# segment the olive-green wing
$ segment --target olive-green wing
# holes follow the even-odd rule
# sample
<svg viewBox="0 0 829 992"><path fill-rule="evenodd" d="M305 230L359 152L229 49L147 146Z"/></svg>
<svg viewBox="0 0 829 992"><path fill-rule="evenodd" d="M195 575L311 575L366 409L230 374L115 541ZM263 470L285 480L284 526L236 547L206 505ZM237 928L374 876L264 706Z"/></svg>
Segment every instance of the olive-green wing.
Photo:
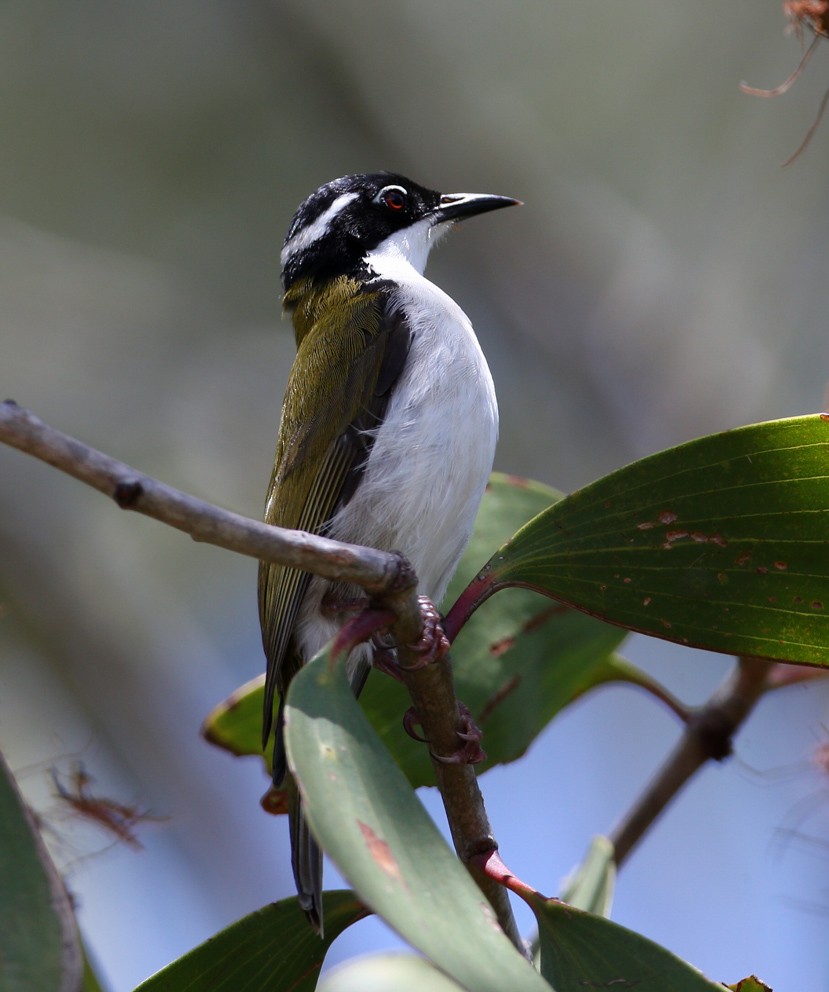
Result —
<svg viewBox="0 0 829 992"><path fill-rule="evenodd" d="M328 522L357 489L374 436L366 433L382 422L394 386L406 362L412 333L399 311L391 307L386 291L374 290L355 293L334 310L336 317L304 327L296 359L287 387L265 515L266 523L323 534ZM275 692L284 693L300 662L290 649L290 639L311 574L293 568L262 562L259 571L259 608L267 664L262 745L266 743L272 726Z"/></svg>

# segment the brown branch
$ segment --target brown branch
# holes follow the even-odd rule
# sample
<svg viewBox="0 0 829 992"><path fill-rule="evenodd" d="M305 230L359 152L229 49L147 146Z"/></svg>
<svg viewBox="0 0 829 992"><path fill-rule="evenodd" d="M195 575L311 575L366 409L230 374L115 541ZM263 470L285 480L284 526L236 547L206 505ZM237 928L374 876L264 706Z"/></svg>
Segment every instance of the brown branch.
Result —
<svg viewBox="0 0 829 992"><path fill-rule="evenodd" d="M433 755L446 755L458 750L458 732L465 725L455 693L448 651L438 662L419 667L420 656L414 647L422 635L423 615L416 591L417 578L403 555L338 542L299 531L285 530L227 511L161 483L51 427L12 401L0 402L0 441L31 455L111 497L123 509L134 510L187 533L196 541L210 543L234 552L303 569L326 578L351 582L365 589L378 607L390 609L397 618L393 628L406 684ZM473 863L474 857L497 849L473 768L468 764L448 764L434 759L435 772L457 853L491 903L503 930L523 954L524 948L505 889L484 875Z"/></svg>
<svg viewBox="0 0 829 992"><path fill-rule="evenodd" d="M428 742L437 786L442 798L456 853L492 906L502 929L522 954L527 953L511 909L507 890L481 868L480 857L498 852L498 845L493 833L473 765L462 761L445 760L458 752L461 734L469 730L469 722L456 698L451 661L448 650L433 664L418 666L420 658L412 648L412 632L419 631L421 620L410 612L412 595L404 593L409 601L405 617L396 604L394 608L402 622L395 629L397 648L403 680L409 692L419 723ZM404 624L408 624L408 635L404 630Z"/></svg>
<svg viewBox="0 0 829 992"><path fill-rule="evenodd" d="M774 664L760 659L740 658L734 669L705 705L698 710L690 720L678 744L634 806L609 836L614 846L616 863L619 867L689 779L709 760L722 760L731 754L733 737L768 686L768 676Z"/></svg>
<svg viewBox="0 0 829 992"><path fill-rule="evenodd" d="M186 533L195 541L209 543L240 554L301 568L330 579L354 582L371 594L413 588L417 581L411 567L402 555L339 542L300 531L285 530L227 511L166 485L50 426L11 400L0 403L0 441L35 457L109 496L123 509L139 512Z"/></svg>

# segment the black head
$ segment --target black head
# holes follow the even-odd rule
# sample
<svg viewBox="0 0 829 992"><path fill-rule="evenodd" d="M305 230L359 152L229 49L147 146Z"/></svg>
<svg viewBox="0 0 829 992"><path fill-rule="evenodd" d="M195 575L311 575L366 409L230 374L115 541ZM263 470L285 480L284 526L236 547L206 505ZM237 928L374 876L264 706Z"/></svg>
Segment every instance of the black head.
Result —
<svg viewBox="0 0 829 992"><path fill-rule="evenodd" d="M323 280L358 271L364 264L365 257L390 237L417 224L426 231L438 225L520 202L511 198L481 194L444 194L425 188L398 174L384 172L341 177L322 186L302 203L292 221L282 251L282 276L285 290L298 279L310 276Z"/></svg>

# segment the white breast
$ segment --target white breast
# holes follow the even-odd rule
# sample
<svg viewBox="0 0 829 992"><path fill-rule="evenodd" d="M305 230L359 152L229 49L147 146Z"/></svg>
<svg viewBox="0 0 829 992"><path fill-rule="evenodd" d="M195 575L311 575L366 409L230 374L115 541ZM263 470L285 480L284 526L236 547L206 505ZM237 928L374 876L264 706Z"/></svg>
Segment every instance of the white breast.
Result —
<svg viewBox="0 0 829 992"><path fill-rule="evenodd" d="M332 538L405 554L417 572L420 592L439 604L467 544L493 462L498 430L498 412L492 376L468 318L453 300L422 275L422 267L440 232L426 225L415 225L384 243L367 259L375 273L399 286L395 303L405 310L413 334L406 366L392 394L383 423L378 427L363 478L351 501L335 515L328 533ZM305 657L311 657L335 634L349 614L333 615L321 606L329 583L314 577L306 593L298 620L298 639ZM365 652L349 662L359 669Z"/></svg>
<svg viewBox="0 0 829 992"><path fill-rule="evenodd" d="M394 391L383 423L378 429L363 480L354 498L333 520L330 536L387 550L401 550L412 562L420 581L420 590L438 603L469 539L479 503L492 468L498 429L498 412L492 376L468 318L452 299L422 275L399 253L368 256L371 267L400 286L397 303L408 315L413 339L406 366Z"/></svg>

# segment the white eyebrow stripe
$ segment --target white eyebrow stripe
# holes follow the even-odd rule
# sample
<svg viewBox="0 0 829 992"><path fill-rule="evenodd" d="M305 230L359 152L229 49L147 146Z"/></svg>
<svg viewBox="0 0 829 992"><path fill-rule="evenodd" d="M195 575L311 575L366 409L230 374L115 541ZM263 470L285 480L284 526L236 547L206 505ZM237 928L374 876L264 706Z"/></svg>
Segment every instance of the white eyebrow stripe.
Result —
<svg viewBox="0 0 829 992"><path fill-rule="evenodd" d="M281 262L283 269L292 256L305 250L313 243L324 236L330 229L332 221L348 204L358 197L358 192L350 192L339 195L332 203L315 221L299 230L284 246L281 253Z"/></svg>

